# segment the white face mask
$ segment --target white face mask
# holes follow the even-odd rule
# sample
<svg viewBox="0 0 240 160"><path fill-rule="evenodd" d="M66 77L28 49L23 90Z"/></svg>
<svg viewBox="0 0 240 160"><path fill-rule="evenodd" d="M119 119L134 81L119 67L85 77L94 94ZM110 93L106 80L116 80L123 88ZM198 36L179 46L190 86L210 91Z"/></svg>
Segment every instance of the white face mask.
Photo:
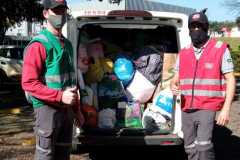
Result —
<svg viewBox="0 0 240 160"><path fill-rule="evenodd" d="M62 14L64 15L49 15L48 20L54 28L59 29L61 29L66 22L66 14Z"/></svg>

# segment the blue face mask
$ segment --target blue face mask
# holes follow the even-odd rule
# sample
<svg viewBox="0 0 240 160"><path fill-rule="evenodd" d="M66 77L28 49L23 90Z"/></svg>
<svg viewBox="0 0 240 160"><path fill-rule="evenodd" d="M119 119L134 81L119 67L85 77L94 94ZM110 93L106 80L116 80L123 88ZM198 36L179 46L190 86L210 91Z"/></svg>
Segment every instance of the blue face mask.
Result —
<svg viewBox="0 0 240 160"><path fill-rule="evenodd" d="M54 28L59 29L61 29L66 22L66 14L62 14L64 15L49 15L48 20Z"/></svg>

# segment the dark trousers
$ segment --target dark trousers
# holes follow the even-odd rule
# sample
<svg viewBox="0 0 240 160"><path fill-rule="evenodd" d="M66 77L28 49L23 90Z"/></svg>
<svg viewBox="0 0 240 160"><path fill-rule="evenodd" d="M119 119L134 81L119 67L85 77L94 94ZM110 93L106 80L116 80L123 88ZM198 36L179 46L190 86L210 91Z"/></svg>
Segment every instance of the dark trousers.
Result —
<svg viewBox="0 0 240 160"><path fill-rule="evenodd" d="M185 152L186 152L188 156L188 160L215 160L215 155L212 140L212 135L213 131L216 112L207 110L194 110L196 111L186 112L182 112L182 128L184 135L184 144Z"/></svg>
<svg viewBox="0 0 240 160"><path fill-rule="evenodd" d="M70 158L70 153L71 145L57 145L60 144L70 144L72 141L73 114L71 109L61 110L60 110L46 105L39 108L34 109L35 117L35 128L34 128L36 136L36 146L35 159L38 160L69 160Z"/></svg>

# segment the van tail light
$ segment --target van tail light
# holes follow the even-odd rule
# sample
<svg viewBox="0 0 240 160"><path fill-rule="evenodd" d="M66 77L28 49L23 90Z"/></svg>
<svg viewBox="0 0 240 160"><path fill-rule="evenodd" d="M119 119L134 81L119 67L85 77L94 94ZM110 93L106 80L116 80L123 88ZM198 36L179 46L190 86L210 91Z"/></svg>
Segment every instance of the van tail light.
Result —
<svg viewBox="0 0 240 160"><path fill-rule="evenodd" d="M112 16L125 17L152 17L152 14L151 13L146 11L130 10L124 11L126 10L113 10L115 11L110 11L108 14L108 16Z"/></svg>
<svg viewBox="0 0 240 160"><path fill-rule="evenodd" d="M165 141L161 142L161 145L174 145L176 143L173 141Z"/></svg>

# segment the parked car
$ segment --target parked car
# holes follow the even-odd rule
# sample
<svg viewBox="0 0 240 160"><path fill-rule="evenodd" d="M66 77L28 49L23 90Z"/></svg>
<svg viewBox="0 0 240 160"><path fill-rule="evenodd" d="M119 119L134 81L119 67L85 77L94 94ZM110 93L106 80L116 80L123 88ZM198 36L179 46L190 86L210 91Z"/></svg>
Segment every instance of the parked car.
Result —
<svg viewBox="0 0 240 160"><path fill-rule="evenodd" d="M4 83L5 82L20 82L22 69L23 58L23 54L24 48L22 47L17 46L13 45L1 45L0 48L0 84Z"/></svg>

